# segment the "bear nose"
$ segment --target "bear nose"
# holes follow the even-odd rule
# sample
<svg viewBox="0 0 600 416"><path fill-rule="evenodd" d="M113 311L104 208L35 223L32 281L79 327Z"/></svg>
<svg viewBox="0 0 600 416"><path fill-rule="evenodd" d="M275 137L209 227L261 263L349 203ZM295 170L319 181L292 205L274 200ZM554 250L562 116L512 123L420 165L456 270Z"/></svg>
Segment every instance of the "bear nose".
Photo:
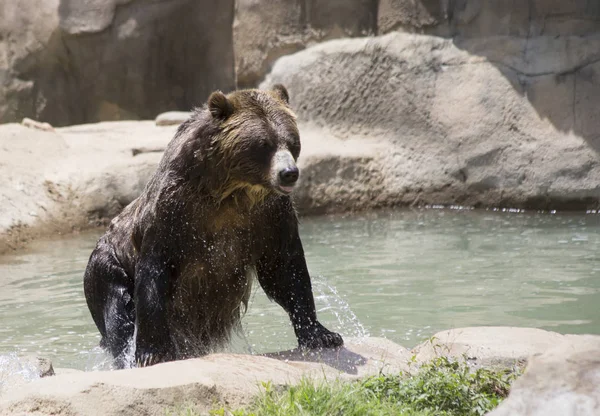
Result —
<svg viewBox="0 0 600 416"><path fill-rule="evenodd" d="M289 167L280 171L279 174L280 183L284 186L287 186L295 184L295 183L298 179L299 175L299 171L297 167Z"/></svg>

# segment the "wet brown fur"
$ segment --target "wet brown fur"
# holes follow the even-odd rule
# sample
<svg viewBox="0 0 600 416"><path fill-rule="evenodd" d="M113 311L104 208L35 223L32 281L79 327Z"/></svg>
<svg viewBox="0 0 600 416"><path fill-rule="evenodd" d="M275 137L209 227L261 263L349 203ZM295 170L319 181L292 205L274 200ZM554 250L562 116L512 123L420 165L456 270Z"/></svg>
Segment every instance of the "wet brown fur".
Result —
<svg viewBox="0 0 600 416"><path fill-rule="evenodd" d="M296 159L300 151L299 135L294 114L287 104L287 93L277 88L272 91L245 90L226 95L214 93L205 107L196 110L193 116L179 127L177 134L168 146L155 175L151 178L142 195L113 220L107 233L102 237L86 271L86 295L93 316L107 345L111 345L109 325L97 316L107 313L105 309L95 311L98 293L104 289L96 276L94 266L107 263L106 255L123 269L125 278L113 285L123 292L125 308L130 319L135 319L135 303L125 296L133 297L136 285L134 278L141 258L156 258L168 263L168 269L177 283L164 289L168 294L169 342L174 352L173 360L205 354L224 345L238 324L248 302L256 263L267 250L279 250L276 236L296 229L296 216L289 197L277 193L270 182L270 158L277 149L287 148Z"/></svg>
<svg viewBox="0 0 600 416"><path fill-rule="evenodd" d="M219 271L215 269L235 269L230 266L233 257L251 256L251 253L240 253L241 246L229 258L223 254L241 240L240 235L249 232L260 233L264 226L250 223L261 217L260 213L266 204L278 204L283 197L275 193L268 183L268 171L259 171L267 166L257 166L251 158L235 156L251 140L262 134L264 120L276 120L298 135L294 113L274 94L256 90L235 92L227 97L233 114L226 121L219 123L207 144L190 140L201 126L204 109L197 110L194 116L179 129L178 136L184 139L171 151L177 161L194 159L195 169L206 170L211 174L194 177L190 185L178 190L179 197L163 195L162 199L177 200L186 211L195 213L189 217L202 218L197 225L199 235L220 234L208 264L199 267L194 263L186 265L181 274L182 280L175 294L175 307L172 313L180 319L179 334L174 336L174 341L185 356L197 356L221 347L229 341L231 330L238 327L242 314L246 310L252 283L247 277L251 270L245 269L242 273ZM199 293L219 301L218 309L213 302L197 302ZM132 222L146 225L148 212L142 211L141 215ZM194 323L185 317L190 315L205 316L204 321ZM245 177L262 178L262 184L247 182ZM143 206L148 204L144 201L139 201ZM184 167L190 162L183 162Z"/></svg>

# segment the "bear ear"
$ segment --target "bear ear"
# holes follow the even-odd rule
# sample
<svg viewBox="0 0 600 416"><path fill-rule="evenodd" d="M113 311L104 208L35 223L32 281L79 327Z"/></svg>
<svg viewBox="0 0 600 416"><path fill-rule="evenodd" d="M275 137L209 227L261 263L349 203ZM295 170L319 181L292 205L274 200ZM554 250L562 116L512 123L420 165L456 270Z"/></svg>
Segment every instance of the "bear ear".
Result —
<svg viewBox="0 0 600 416"><path fill-rule="evenodd" d="M233 107L231 103L224 94L220 91L215 91L209 96L208 101L208 108L213 117L214 118L222 121L227 119L233 112Z"/></svg>
<svg viewBox="0 0 600 416"><path fill-rule="evenodd" d="M276 95L279 98L287 104L289 104L289 94L286 88L281 84L275 84L272 88L273 91Z"/></svg>

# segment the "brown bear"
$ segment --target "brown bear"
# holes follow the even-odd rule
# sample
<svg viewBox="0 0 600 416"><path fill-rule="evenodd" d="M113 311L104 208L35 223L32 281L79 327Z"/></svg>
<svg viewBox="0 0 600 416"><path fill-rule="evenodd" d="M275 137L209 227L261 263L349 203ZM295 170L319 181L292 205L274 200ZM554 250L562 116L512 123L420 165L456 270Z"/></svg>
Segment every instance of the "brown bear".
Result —
<svg viewBox="0 0 600 416"><path fill-rule="evenodd" d="M129 205L112 222L92 253L84 275L84 291L90 312L102 336L101 343L113 356L118 367L128 366L128 346L135 345L135 362L140 366L204 355L226 344L247 306L253 279L257 278L264 291L288 313L300 346L307 348L331 348L343 345L342 337L321 325L317 319L310 279L299 234L297 217L290 195L299 175L296 161L300 152L299 132L286 89L279 84L269 91L241 90L225 95L218 91L211 94L207 103L180 126L165 151L159 166L140 196Z"/></svg>

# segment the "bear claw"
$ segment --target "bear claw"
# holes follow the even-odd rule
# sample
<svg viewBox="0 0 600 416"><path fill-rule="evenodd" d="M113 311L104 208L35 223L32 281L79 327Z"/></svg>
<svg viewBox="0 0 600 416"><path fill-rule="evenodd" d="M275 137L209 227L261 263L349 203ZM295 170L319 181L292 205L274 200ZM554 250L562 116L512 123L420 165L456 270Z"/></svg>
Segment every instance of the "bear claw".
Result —
<svg viewBox="0 0 600 416"><path fill-rule="evenodd" d="M299 339L299 346L302 348L314 349L329 348L335 348L343 346L344 342L340 334L330 331L321 325L319 325L307 334L303 334Z"/></svg>
<svg viewBox="0 0 600 416"><path fill-rule="evenodd" d="M163 357L159 354L155 353L141 353L140 355L136 354L136 365L138 368L151 366L163 361Z"/></svg>

